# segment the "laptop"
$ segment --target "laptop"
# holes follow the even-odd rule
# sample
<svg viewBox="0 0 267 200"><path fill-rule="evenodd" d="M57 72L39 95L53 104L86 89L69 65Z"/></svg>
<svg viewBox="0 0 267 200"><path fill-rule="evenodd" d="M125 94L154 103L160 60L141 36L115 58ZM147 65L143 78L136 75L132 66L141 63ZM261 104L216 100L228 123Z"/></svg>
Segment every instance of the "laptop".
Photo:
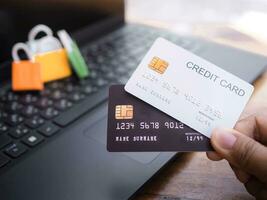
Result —
<svg viewBox="0 0 267 200"><path fill-rule="evenodd" d="M9 20L9 26L2 30L15 31L5 33L6 37L3 41L10 41L1 54L7 55L0 66L1 73L0 96L0 198L7 200L25 199L30 200L86 200L90 199L97 200L107 199L118 200L133 198L143 185L178 155L174 152L128 153L109 153L106 148L106 136L108 89L111 84L125 84L144 55L157 37L161 36L206 59L249 82L253 82L264 70L267 59L261 56L206 41L198 38L181 36L156 28L135 24L127 24L124 19L124 0L108 1L103 0L71 1L38 1L38 6L34 0L26 1L6 1L0 10L0 21L3 25ZM91 72L89 78L79 82L75 76L45 84L45 89L40 92L22 92L18 93L10 91L10 58L7 52L11 49L8 45L20 41L25 41L27 37L27 31L35 25L43 22L55 30L63 28L71 32L73 37L78 41Z"/></svg>

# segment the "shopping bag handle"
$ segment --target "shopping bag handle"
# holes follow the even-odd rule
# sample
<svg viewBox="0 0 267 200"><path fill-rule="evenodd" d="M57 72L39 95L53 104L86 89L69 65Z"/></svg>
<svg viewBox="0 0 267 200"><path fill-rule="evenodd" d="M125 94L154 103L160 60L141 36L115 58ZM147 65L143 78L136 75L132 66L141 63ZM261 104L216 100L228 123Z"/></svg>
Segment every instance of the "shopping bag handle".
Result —
<svg viewBox="0 0 267 200"><path fill-rule="evenodd" d="M21 60L18 54L19 49L20 50L23 50L26 54L29 60L32 60L33 56L28 46L24 43L17 43L13 46L12 51L12 57L14 61L19 61Z"/></svg>
<svg viewBox="0 0 267 200"><path fill-rule="evenodd" d="M38 24L40 25L37 25L30 30L28 37L28 41L33 41L35 40L37 35L42 32L43 32L48 36L53 36L53 33L51 29L47 26L43 24Z"/></svg>

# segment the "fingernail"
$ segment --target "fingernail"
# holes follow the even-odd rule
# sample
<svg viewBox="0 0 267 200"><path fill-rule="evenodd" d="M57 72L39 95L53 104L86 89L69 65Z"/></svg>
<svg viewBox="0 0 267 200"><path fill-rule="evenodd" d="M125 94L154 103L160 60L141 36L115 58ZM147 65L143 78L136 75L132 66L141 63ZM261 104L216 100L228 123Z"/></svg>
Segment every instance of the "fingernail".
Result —
<svg viewBox="0 0 267 200"><path fill-rule="evenodd" d="M237 138L231 133L231 130L223 129L216 129L214 132L216 140L216 142L220 147L224 149L228 149L228 150L232 148L235 143Z"/></svg>

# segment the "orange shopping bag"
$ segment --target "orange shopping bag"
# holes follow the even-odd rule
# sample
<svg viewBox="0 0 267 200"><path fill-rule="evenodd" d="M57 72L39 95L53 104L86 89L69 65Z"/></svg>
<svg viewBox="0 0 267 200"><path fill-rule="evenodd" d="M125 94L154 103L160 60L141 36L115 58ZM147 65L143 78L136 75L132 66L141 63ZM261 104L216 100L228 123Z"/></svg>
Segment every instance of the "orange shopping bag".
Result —
<svg viewBox="0 0 267 200"><path fill-rule="evenodd" d="M13 60L12 67L12 88L14 91L33 90L41 90L44 88L41 75L41 68L40 64L35 62L31 60L32 56L26 44L22 43L18 43L13 46L12 53ZM24 50L27 55L29 60L20 60L18 53L19 50Z"/></svg>
<svg viewBox="0 0 267 200"><path fill-rule="evenodd" d="M34 61L40 63L41 67L42 77L43 82L47 82L63 78L68 77L72 74L71 69L69 65L66 50L62 46L59 40L52 35L52 30L48 27L44 25L37 25L30 31L28 44L33 52L34 54ZM47 35L39 39L36 39L36 36L41 32L47 33L45 34Z"/></svg>

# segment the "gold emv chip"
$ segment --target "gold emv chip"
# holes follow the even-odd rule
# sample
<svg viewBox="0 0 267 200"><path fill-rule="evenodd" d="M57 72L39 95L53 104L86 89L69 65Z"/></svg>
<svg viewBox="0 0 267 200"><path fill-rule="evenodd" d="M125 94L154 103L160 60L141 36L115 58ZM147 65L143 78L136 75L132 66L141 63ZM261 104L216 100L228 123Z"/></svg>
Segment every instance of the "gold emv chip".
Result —
<svg viewBox="0 0 267 200"><path fill-rule="evenodd" d="M132 119L133 117L133 106L131 105L116 105L115 110L115 119Z"/></svg>
<svg viewBox="0 0 267 200"><path fill-rule="evenodd" d="M154 56L156 57L153 57L153 58L149 64L149 67L155 71L161 74L163 74L167 68L169 64L169 63L163 60L158 57Z"/></svg>

